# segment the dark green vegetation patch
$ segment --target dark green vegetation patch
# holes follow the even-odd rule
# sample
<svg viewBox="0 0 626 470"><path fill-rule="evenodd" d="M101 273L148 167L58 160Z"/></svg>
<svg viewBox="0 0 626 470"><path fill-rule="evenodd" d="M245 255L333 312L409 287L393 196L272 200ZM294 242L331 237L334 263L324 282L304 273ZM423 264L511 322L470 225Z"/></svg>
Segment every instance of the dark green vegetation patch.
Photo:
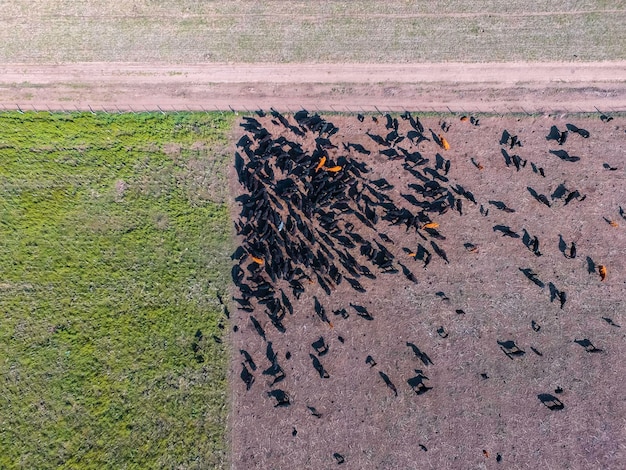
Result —
<svg viewBox="0 0 626 470"><path fill-rule="evenodd" d="M227 354L222 339L225 317L219 294L225 291L231 245L225 179L227 133L232 123L232 115L187 113L123 115L0 113L0 373L2 380L0 399L0 468L203 468L225 466L226 374Z"/></svg>

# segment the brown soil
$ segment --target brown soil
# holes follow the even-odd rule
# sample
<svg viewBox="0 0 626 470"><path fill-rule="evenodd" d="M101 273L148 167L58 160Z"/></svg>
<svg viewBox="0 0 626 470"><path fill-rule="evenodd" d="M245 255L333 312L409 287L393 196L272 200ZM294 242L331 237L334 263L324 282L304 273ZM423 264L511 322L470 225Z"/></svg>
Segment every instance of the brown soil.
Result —
<svg viewBox="0 0 626 470"><path fill-rule="evenodd" d="M621 384L626 371L620 350L625 339L626 221L618 212L625 207L626 120L621 116L606 124L597 119L576 119L573 123L591 132L587 140L572 132L563 146L545 138L553 124L564 130L567 118L481 118L479 127L455 119L445 135L437 118L422 118L425 127L444 134L452 147L446 153L431 141L414 146L403 140L398 146L420 151L434 169L437 152L451 161L446 187L461 185L475 196L477 205L457 195L462 201L462 215L452 209L442 215L431 214L445 240L436 240L449 257L449 264L435 254L426 269L402 249L430 244L415 233L380 220L374 231L351 219L364 239L381 241L414 275L419 283L412 283L401 274L382 274L370 265L377 279L359 278L367 293L357 293L344 281L327 296L317 283L308 284L299 301L293 298L294 314L285 318L286 333L277 332L259 308L253 314L261 320L287 378L274 386L262 372L268 365L265 342L257 335L246 312L234 311L232 379L233 395L231 423L233 469L342 468L364 469L587 468L622 469L626 462L625 447L626 394ZM354 117L329 117L341 130L330 139L339 147L330 156L346 155L343 142L359 143L372 151L372 155L349 154L371 167L370 180L385 178L395 187L386 192L398 206L416 210L399 195L412 193L408 183L422 184L396 161L389 161L364 133L387 134L380 114L378 125L368 115L362 124ZM519 137L524 146L509 151L528 161L524 167L506 166L499 142L504 129ZM536 256L517 238L506 237L492 228L501 223L522 236L524 229L539 239L542 256ZM238 349L247 349L258 366L253 386L248 392L239 377L242 359ZM331 377L321 379L311 364L312 343L323 335L330 351L319 359ZM275 408L266 392L280 387L291 395L291 407ZM432 389L418 396L406 383L421 369ZM565 204L563 198L550 198L560 184L585 196ZM546 393L559 397L565 409L553 411L544 406L537 395ZM508 357L497 343L512 340L526 353L520 357ZM575 259L567 258L559 249L559 234L568 245L574 240L579 250ZM549 282L568 294L564 308L550 299ZM333 323L332 327L315 315L313 295L321 301ZM275 136L299 139L267 118L262 121ZM542 289L525 278L518 268L531 268L546 285ZM433 360L429 366L418 360L406 343L414 343ZM601 281L598 271L588 272L588 258L608 268L607 280ZM356 315L349 303L365 306L375 319L368 321ZM563 161L548 151L562 149L581 159L576 162ZM551 200L551 208L535 200L526 188L530 186ZM588 352L574 340L588 339L602 352ZM386 373L398 389L398 397L382 381L379 371ZM489 200L503 201L514 213L499 211ZM346 320L330 312L345 307L351 315ZM410 131L407 121L400 120L400 134ZM532 170L531 162L544 169L545 178ZM336 451L346 459L339 467L333 456ZM364 362L369 354L378 363L372 368ZM385 233L394 243L384 243L376 233ZM351 251L360 263L367 264L357 249ZM316 407L322 417L313 417L307 406ZM466 242L478 246L476 253L466 250ZM311 132L304 145L311 146ZM530 322L541 326L534 332ZM436 331L443 326L445 338Z"/></svg>
<svg viewBox="0 0 626 470"><path fill-rule="evenodd" d="M522 112L586 111L593 112L596 106L606 112L626 109L626 62L599 62L595 63L498 63L476 64L447 63L431 64L222 64L166 65L117 63L89 63L54 65L7 64L0 67L0 105L6 109L67 110L159 110L250 110L273 107L280 110L296 110L302 107L315 110L342 111L418 109L424 111Z"/></svg>

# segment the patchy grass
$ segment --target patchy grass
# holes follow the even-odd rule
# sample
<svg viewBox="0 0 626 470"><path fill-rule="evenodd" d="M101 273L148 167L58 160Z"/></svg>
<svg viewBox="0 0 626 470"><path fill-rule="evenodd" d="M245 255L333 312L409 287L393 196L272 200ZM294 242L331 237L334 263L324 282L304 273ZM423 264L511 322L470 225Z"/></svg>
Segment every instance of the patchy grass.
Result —
<svg viewBox="0 0 626 470"><path fill-rule="evenodd" d="M0 468L67 468L223 468L226 464L226 348L222 343L224 312L216 296L226 290L231 246L231 224L223 190L226 164L230 159L225 150L233 115L180 113L175 115L145 114L134 115L19 113L2 113L0 119L0 374L4 379L0 396Z"/></svg>
<svg viewBox="0 0 626 470"><path fill-rule="evenodd" d="M496 61L592 61L626 59L626 30L622 27L626 20L626 0L558 0L551 2L536 0L480 0L469 2L462 0L419 2L385 2L378 0L357 0L350 2L331 0L321 2L272 0L262 1L229 0L218 2L198 2L187 0L163 2L144 0L113 2L30 0L19 0L3 6L4 26L0 32L0 62L22 63L100 61L160 62L173 63L222 62L430 62L453 61L473 62Z"/></svg>

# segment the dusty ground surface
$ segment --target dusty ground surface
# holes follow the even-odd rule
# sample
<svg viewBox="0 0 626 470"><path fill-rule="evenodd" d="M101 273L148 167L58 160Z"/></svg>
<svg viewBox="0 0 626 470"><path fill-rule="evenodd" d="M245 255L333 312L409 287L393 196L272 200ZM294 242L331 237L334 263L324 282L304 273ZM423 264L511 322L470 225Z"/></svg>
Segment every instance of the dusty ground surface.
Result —
<svg viewBox="0 0 626 470"><path fill-rule="evenodd" d="M165 65L114 63L91 63L52 65L7 64L0 66L0 108L8 109L65 110L106 110L110 112L121 110L250 110L273 107L285 111L305 108L329 111L361 111L417 109L427 111L522 112L594 112L596 107L606 112L626 109L626 61L587 63L503 63L466 64L454 63L407 64L237 64Z"/></svg>
<svg viewBox="0 0 626 470"><path fill-rule="evenodd" d="M447 252L448 264L429 245L431 237L381 221L371 230L349 215L339 217L355 224L355 231L365 239L382 243L395 256L394 266L407 265L419 282L413 283L401 273L380 273L355 249L349 250L360 263L368 265L377 279L358 278L366 293L357 293L344 280L327 295L317 282L307 283L299 301L290 296L295 312L284 319L285 333L277 332L258 307L253 313L261 322L287 378L276 384L261 372L271 364L266 357L267 344L254 330L247 311L234 311L231 424L233 468L474 469L479 468L622 469L626 463L626 395L621 384L626 371L621 355L626 331L625 306L626 218L620 214L620 206L626 210L626 121L622 115L606 123L574 116L527 118L482 117L477 127L456 117L444 134L439 118L422 118L423 126L445 136L452 148L445 152L431 140L415 145L405 139L396 146L419 152L430 162L417 168L436 167L436 153L451 161L447 181L437 180L447 189L461 185L475 196L476 204L452 191L462 202L462 214L452 209L441 215L431 214L445 240L435 240ZM397 206L417 211L401 194L416 194L408 184L425 184L402 167L403 160L390 161L378 152L385 149L364 134L386 135L385 120L380 114L376 124L369 115L361 123L354 117L328 117L340 130L329 139L340 148L329 150L329 163L346 154L370 167L366 180L384 178L394 187L385 192ZM587 140L571 132L563 145L545 139L553 125L564 131L568 122L590 131ZM312 150L311 132L303 139L267 118L260 119L274 137L283 136ZM247 349L258 367L249 392L239 377L244 359L237 351ZM290 394L291 406L276 408L266 392L280 388ZM420 369L431 389L418 396L406 381L416 375ZM428 266L408 255L420 242L433 253ZM499 143L504 129L519 138L524 146L511 149ZM508 357L497 342L513 341L526 354ZM550 393L564 404L563 410L550 410L538 397ZM523 244L524 229L540 241L538 257ZM321 301L333 325L324 322L314 313L314 295ZM550 296L549 282L568 295L563 308ZM505 162L502 149L527 161L519 170ZM318 357L311 345L322 336L329 347L328 353ZM412 342L430 357L432 364L420 361L405 343ZM310 354L316 355L330 376L322 379L313 367ZM365 155L342 148L345 142L361 144L373 153ZM582 195L567 203L557 190L561 185ZM349 303L365 306L374 319L369 321L359 317ZM539 287L523 275L519 268L531 268L545 287ZM558 159L550 150L564 150L580 159L574 162ZM527 186L548 197L550 208L532 197ZM513 239L493 229L504 224L520 237ZM574 341L586 339L602 351L590 352ZM385 385L379 372L385 372L397 389L397 396ZM489 201L501 201L516 212L503 212ZM405 136L411 127L400 118L398 133ZM345 307L350 315L345 319L330 312ZM605 265L609 274L603 282L596 266ZM576 242L576 258L568 257L571 242ZM339 465L333 454L340 453L346 463ZM377 362L373 367L365 363L368 354ZM236 196L243 190L236 182L232 184ZM314 417L307 406L314 407L321 416ZM472 253L464 245L470 243L478 248ZM314 216L308 224L319 228ZM386 242L378 234L386 234L392 241Z"/></svg>

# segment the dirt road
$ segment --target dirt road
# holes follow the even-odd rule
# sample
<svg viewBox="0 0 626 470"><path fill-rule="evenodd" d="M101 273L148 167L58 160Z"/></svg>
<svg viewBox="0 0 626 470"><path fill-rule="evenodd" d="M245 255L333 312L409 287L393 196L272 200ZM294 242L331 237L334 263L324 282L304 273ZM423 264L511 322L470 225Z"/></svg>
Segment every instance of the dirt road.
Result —
<svg viewBox="0 0 626 470"><path fill-rule="evenodd" d="M589 63L495 63L473 64L456 63L414 64L212 64L182 65L118 63L85 63L61 65L37 65L13 64L0 66L0 106L5 109L98 110L229 110L246 110L271 107L287 110L303 107L325 111L394 110L411 109L427 111L525 111L529 112L594 111L596 107L608 112L626 110L626 61Z"/></svg>

